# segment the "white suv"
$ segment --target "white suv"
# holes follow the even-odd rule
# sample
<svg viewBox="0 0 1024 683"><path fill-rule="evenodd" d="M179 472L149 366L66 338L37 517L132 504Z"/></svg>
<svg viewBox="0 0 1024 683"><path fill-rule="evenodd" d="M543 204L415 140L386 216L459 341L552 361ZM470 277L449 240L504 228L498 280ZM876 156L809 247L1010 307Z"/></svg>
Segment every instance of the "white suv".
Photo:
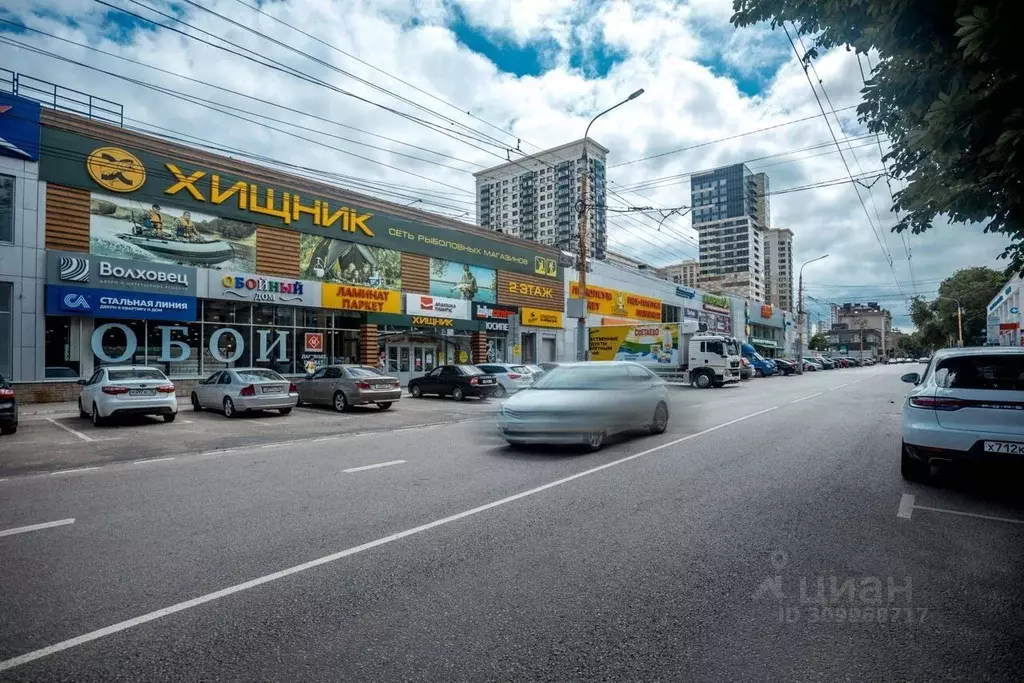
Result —
<svg viewBox="0 0 1024 683"><path fill-rule="evenodd" d="M110 418L125 415L161 415L165 422L173 422L178 412L174 386L160 369L144 366L110 366L97 369L90 379L77 381L82 387L78 402L80 418L90 418L95 426L100 426Z"/></svg>
<svg viewBox="0 0 1024 683"><path fill-rule="evenodd" d="M954 461L1000 459L1024 462L1024 348L1004 347L951 348L936 352L921 374L914 372L903 375L902 380L915 385L908 395L902 410L903 439L900 471L905 479L920 481L928 477L931 462L949 463Z"/></svg>

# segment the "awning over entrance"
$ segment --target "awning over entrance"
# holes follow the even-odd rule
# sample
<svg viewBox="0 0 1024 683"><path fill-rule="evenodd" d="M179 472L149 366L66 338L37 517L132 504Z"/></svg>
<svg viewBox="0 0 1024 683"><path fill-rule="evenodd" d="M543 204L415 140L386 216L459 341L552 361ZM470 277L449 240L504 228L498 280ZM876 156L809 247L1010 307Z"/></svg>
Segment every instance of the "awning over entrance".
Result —
<svg viewBox="0 0 1024 683"><path fill-rule="evenodd" d="M750 337L750 343L755 346L760 346L760 347L773 349L778 348L778 344L775 340L766 338Z"/></svg>
<svg viewBox="0 0 1024 683"><path fill-rule="evenodd" d="M367 324L386 325L394 327L419 328L431 328L439 330L450 329L460 331L476 332L484 330L484 320L472 320L445 318L438 317L384 313L368 313L367 318Z"/></svg>

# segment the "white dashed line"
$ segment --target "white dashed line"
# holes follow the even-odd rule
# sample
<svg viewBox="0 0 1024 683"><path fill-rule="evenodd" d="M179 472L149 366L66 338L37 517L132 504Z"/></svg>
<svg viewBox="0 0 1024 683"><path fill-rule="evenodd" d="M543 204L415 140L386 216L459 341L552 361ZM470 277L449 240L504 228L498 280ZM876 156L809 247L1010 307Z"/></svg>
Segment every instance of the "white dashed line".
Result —
<svg viewBox="0 0 1024 683"><path fill-rule="evenodd" d="M351 473L396 465L406 463L406 460L395 460L397 461L392 461L380 463L357 467L350 468L342 470L345 473Z"/></svg>
<svg viewBox="0 0 1024 683"><path fill-rule="evenodd" d="M821 394L825 392L819 392L812 394L790 401L791 404L799 403L799 402L818 396L823 395Z"/></svg>
<svg viewBox="0 0 1024 683"><path fill-rule="evenodd" d="M829 390L833 391L849 386L849 382L845 384L839 385L834 387Z"/></svg>
<svg viewBox="0 0 1024 683"><path fill-rule="evenodd" d="M91 466L89 467L73 468L71 469L61 470L49 473L50 476L55 476L86 471L101 469L97 466Z"/></svg>
<svg viewBox="0 0 1024 683"><path fill-rule="evenodd" d="M73 517L65 519L49 522L25 526L4 530L0 530L0 537L8 536L45 529L72 524L76 521Z"/></svg>
<svg viewBox="0 0 1024 683"><path fill-rule="evenodd" d="M78 431L64 425L60 423L53 418L45 418L47 421L64 430L87 442L93 441L94 439Z"/></svg>
<svg viewBox="0 0 1024 683"><path fill-rule="evenodd" d="M1024 524L1024 520L985 515L960 511L936 508L928 506L919 506L915 505L914 509L969 517L1016 524Z"/></svg>
<svg viewBox="0 0 1024 683"><path fill-rule="evenodd" d="M897 518L907 519L911 519L912 514L914 507L915 496L910 494L903 494L900 501L897 514Z"/></svg>
<svg viewBox="0 0 1024 683"><path fill-rule="evenodd" d="M142 465L151 463L175 460L175 457L171 456L166 457L154 458L142 460L133 461L135 465Z"/></svg>

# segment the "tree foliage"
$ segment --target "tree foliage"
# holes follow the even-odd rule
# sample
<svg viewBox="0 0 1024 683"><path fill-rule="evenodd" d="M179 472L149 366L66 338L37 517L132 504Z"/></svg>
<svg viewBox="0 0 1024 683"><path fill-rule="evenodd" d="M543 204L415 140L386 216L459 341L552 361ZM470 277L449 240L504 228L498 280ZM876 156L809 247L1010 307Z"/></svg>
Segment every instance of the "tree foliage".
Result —
<svg viewBox="0 0 1024 683"><path fill-rule="evenodd" d="M857 115L870 131L888 136L891 151L885 158L891 176L907 181L906 189L895 193L896 233L909 230L916 234L927 231L937 216L944 215L956 223L985 222L985 231L1005 234L1011 242L1001 256L1010 260L1008 271L1024 272L1024 86L1019 76L1020 57L1014 44L1020 0L735 0L732 21L738 28L768 20L773 29L792 21L800 34L813 35L813 46L804 59L814 59L818 50L842 46L880 58L866 83Z"/></svg>
<svg viewBox="0 0 1024 683"><path fill-rule="evenodd" d="M826 335L821 333L819 333L812 336L809 342L808 347L809 350L820 351L825 351L828 347L828 339Z"/></svg>
<svg viewBox="0 0 1024 683"><path fill-rule="evenodd" d="M962 305L962 317L964 344L969 345L981 343L985 335L988 304L998 291L1005 279L1001 273L986 267L973 267L957 271L940 284L937 297L929 302L919 298L912 300L910 314L923 344L935 347L945 346L950 338L956 339L958 335L957 308Z"/></svg>

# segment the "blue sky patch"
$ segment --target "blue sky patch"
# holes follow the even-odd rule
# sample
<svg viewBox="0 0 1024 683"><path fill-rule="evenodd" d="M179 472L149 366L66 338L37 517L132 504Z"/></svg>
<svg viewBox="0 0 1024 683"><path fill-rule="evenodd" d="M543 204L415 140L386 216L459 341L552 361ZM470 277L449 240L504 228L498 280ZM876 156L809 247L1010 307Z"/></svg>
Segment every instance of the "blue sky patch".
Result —
<svg viewBox="0 0 1024 683"><path fill-rule="evenodd" d="M485 57L495 64L499 70L513 74L518 77L541 75L553 65L553 57L559 48L557 41L550 39L528 43L522 46L503 39L496 35L490 35L470 25L461 9L453 4L450 8L450 17L448 26L460 44Z"/></svg>

